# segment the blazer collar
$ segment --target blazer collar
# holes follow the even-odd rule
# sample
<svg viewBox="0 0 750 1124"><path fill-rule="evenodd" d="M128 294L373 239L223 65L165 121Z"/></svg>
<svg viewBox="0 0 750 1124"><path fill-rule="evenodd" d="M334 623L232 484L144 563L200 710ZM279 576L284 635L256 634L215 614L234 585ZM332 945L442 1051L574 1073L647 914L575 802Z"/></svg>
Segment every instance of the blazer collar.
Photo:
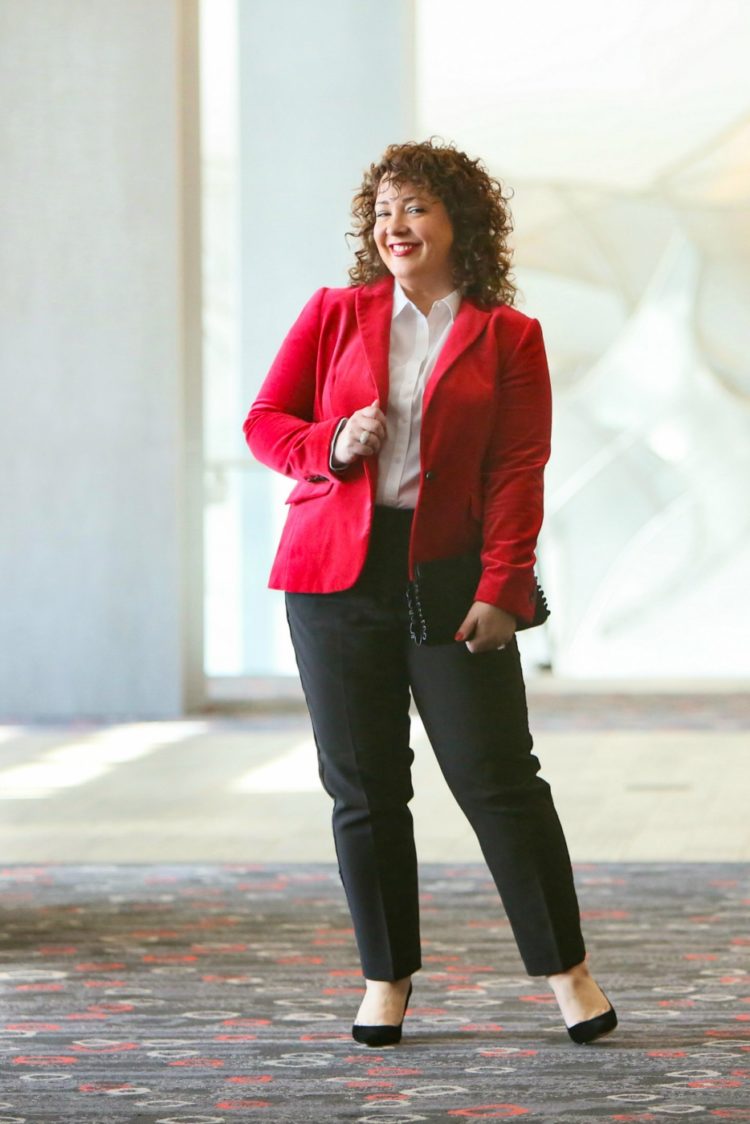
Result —
<svg viewBox="0 0 750 1124"><path fill-rule="evenodd" d="M358 327L382 410L386 410L389 382L389 364L390 334L393 304L393 278L390 274L385 277L360 287L356 291L355 303Z"/></svg>
<svg viewBox="0 0 750 1124"><path fill-rule="evenodd" d="M391 274L357 289L355 302L358 326L381 407L385 412L388 400L390 335L393 310L394 280ZM436 386L459 357L473 342L486 326L490 313L480 308L468 297L464 296L452 327L425 390L423 410L433 394Z"/></svg>

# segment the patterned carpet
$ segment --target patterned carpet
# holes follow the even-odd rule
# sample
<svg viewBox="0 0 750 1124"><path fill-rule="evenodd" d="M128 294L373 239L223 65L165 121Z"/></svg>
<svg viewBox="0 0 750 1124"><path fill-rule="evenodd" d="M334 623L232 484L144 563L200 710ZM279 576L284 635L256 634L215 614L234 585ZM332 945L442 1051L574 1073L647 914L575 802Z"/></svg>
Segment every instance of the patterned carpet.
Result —
<svg viewBox="0 0 750 1124"><path fill-rule="evenodd" d="M231 1121L346 1121L368 1124L524 1118L534 1122L663 1121L678 1115L703 1120L750 1120L750 867L738 864L609 864L576 868L588 942L597 975L618 1009L621 1025L615 1035L584 1049L569 1042L544 982L526 977L484 867L425 865L421 872L425 967L417 976L402 1046L378 1051L354 1045L348 1030L361 993L359 972L337 872L330 866L176 865L50 866L0 868L0 991L2 1038L0 1124L137 1121L147 1124L218 1124Z"/></svg>

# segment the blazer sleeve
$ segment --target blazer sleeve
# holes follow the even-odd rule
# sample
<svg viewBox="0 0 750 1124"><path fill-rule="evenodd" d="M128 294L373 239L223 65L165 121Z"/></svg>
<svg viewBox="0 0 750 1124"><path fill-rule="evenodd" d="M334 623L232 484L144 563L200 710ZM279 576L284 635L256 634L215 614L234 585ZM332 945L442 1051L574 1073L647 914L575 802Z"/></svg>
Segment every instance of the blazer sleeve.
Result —
<svg viewBox="0 0 750 1124"><path fill-rule="evenodd" d="M543 518L544 470L551 453L552 404L550 379L541 326L538 320L530 318L499 380L498 397L492 435L482 466L482 554L483 572L475 598L496 605L529 622L533 615L535 596L534 564L536 560L535 549Z"/></svg>
<svg viewBox="0 0 750 1124"><path fill-rule="evenodd" d="M320 418L320 395L323 389L318 384L319 357L323 298L326 290L322 287L311 297L286 337L243 424L243 431L250 450L258 460L277 471L299 480L323 479L332 477L329 461L332 439L341 421L341 417Z"/></svg>

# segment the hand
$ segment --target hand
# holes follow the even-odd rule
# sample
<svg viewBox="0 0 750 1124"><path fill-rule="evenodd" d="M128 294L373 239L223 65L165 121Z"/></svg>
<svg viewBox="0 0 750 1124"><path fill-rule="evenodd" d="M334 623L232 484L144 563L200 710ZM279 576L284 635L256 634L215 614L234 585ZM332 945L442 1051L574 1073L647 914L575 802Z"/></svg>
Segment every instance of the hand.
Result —
<svg viewBox="0 0 750 1124"><path fill-rule="evenodd" d="M456 635L456 640L464 640L469 651L473 653L485 652L505 647L514 637L517 623L515 617L498 607L488 603L476 601L472 605Z"/></svg>
<svg viewBox="0 0 750 1124"><path fill-rule="evenodd" d="M371 405L357 411L351 415L342 429L336 441L333 452L334 461L341 465L350 464L358 457L367 457L377 455L386 436L386 417L379 407L379 402L377 398Z"/></svg>

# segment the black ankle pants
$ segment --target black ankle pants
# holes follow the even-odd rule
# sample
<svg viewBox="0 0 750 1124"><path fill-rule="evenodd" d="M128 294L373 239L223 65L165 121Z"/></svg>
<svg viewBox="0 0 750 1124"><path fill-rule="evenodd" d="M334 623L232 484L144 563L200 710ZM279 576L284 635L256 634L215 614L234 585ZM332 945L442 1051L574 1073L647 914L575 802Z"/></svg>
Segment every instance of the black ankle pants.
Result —
<svg viewBox="0 0 750 1124"><path fill-rule="evenodd" d="M540 776L528 723L524 682L516 640L501 650L472 655L463 643L427 647L415 645L409 637L405 593L411 512L377 506L367 561L361 577L352 589L328 594L286 594L287 618L317 746L321 783L333 800L333 828L340 873L350 910L365 978L393 981L421 967L417 867L410 802L412 796L409 706L411 693L446 781L473 828L499 892L528 974L541 976L563 971L583 960L585 951L568 851L548 784Z"/></svg>

